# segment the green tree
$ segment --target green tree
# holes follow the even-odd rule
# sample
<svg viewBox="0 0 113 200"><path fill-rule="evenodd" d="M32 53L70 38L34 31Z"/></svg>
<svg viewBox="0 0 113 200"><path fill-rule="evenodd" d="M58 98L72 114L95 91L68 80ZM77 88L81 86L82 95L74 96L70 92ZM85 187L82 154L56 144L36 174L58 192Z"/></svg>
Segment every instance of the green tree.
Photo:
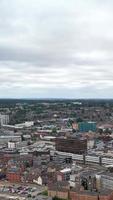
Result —
<svg viewBox="0 0 113 200"><path fill-rule="evenodd" d="M83 119L79 117L79 118L76 119L76 121L77 123L82 122L83 122Z"/></svg>
<svg viewBox="0 0 113 200"><path fill-rule="evenodd" d="M48 191L46 190L42 192L42 195L48 196Z"/></svg>
<svg viewBox="0 0 113 200"><path fill-rule="evenodd" d="M55 126L52 130L52 134L56 134L57 132L57 128Z"/></svg>

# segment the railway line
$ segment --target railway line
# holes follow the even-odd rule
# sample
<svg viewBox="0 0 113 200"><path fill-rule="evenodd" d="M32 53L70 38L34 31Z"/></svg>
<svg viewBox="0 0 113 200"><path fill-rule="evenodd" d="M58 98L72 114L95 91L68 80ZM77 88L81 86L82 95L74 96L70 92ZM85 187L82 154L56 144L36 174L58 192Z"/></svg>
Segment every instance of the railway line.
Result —
<svg viewBox="0 0 113 200"><path fill-rule="evenodd" d="M105 157L101 156L97 156L83 155L76 154L64 152L56 151L51 151L51 154L55 154L56 153L58 155L64 156L68 156L72 157L72 160L75 161L81 162L85 164L85 163L89 163L93 164L91 163L102 165L113 165L113 158L108 158L104 156Z"/></svg>

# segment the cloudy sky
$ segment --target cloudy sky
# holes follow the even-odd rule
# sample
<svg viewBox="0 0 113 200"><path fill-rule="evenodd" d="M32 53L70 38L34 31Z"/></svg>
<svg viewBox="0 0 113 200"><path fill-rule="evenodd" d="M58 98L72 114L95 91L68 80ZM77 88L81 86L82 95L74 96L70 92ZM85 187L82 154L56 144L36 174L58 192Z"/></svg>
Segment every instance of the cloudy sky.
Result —
<svg viewBox="0 0 113 200"><path fill-rule="evenodd" d="M0 98L8 97L19 98L75 98L113 98L113 0L0 0Z"/></svg>

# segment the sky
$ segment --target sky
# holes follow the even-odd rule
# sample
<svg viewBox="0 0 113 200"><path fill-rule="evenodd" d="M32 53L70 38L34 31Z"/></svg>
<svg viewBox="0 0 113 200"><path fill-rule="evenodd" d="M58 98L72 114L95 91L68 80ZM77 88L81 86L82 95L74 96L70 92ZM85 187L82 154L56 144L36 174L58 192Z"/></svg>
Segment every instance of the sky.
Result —
<svg viewBox="0 0 113 200"><path fill-rule="evenodd" d="M113 0L0 0L0 98L113 98Z"/></svg>

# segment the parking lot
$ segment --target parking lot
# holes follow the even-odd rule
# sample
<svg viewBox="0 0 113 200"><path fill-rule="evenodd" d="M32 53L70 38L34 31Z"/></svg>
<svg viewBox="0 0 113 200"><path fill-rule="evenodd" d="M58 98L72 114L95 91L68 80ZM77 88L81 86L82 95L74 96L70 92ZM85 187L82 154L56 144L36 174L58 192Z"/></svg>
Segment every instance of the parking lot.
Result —
<svg viewBox="0 0 113 200"><path fill-rule="evenodd" d="M3 183L0 183L0 194L9 194L15 196L30 198L30 197L34 198L38 195L42 193L45 189L44 187L36 185L30 185L32 184L27 185L15 184L10 184L7 182Z"/></svg>

